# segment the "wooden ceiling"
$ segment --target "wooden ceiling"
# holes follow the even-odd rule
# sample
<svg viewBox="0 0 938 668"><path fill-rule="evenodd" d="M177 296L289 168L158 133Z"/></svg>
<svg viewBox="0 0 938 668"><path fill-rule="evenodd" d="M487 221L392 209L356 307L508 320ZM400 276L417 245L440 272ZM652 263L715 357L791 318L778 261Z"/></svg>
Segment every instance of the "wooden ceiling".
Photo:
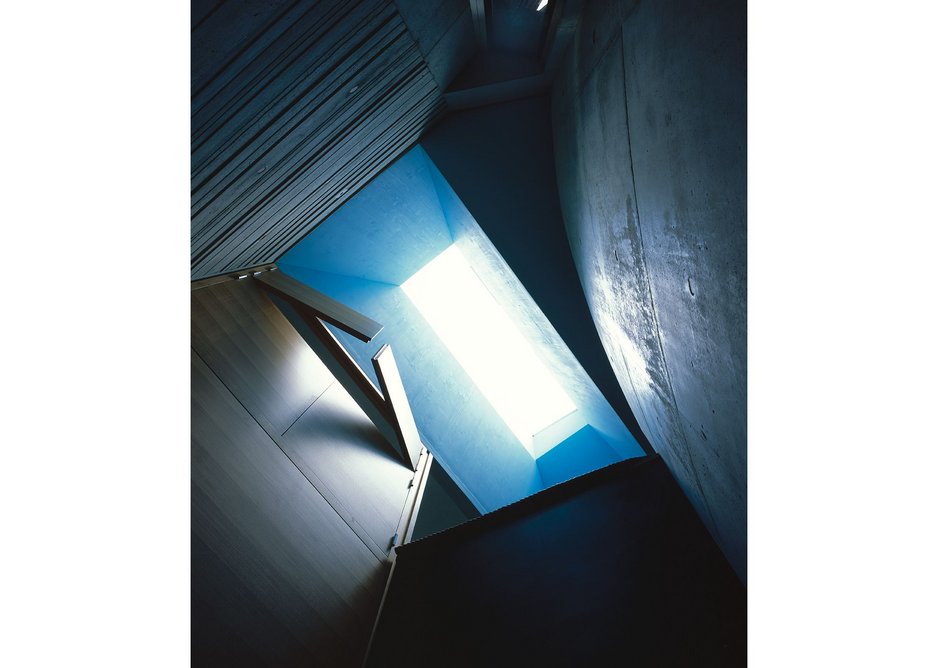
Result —
<svg viewBox="0 0 938 668"><path fill-rule="evenodd" d="M193 2L191 135L192 157L191 277L195 279L274 261L418 140L422 132L444 109L442 85L420 48L432 46L421 35L409 30L396 4L388 0L369 0L334 2L231 0L214 3ZM468 3L435 2L425 27L444 36L462 19L472 40Z"/></svg>
<svg viewBox="0 0 938 668"><path fill-rule="evenodd" d="M505 0L495 4L474 0L193 0L191 48L191 280L195 280L274 262L414 144L444 112L513 99L547 91L557 60L567 44L565 22L575 26L580 0L555 0L543 14L534 11L534 0ZM529 23L542 33L549 22L552 29L538 38L550 45L532 72L503 72L486 56L489 27L519 40Z"/></svg>

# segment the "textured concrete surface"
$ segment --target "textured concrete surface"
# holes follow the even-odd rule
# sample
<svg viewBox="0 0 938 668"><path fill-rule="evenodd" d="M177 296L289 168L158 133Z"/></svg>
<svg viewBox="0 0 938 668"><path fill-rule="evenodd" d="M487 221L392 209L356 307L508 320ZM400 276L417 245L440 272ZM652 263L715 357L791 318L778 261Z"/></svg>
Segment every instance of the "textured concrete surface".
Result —
<svg viewBox="0 0 938 668"><path fill-rule="evenodd" d="M738 0L705 3L688 0L662 0L655 2L600 2L587 4L575 40L566 55L552 95L557 175L567 234L592 316L621 386L646 436L662 457L740 577L746 579L746 5Z"/></svg>

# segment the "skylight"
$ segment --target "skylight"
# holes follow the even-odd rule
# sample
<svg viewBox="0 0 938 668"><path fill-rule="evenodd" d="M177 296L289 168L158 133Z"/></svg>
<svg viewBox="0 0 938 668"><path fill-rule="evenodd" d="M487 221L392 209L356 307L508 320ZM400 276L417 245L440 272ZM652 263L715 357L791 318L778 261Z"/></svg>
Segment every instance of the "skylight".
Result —
<svg viewBox="0 0 938 668"><path fill-rule="evenodd" d="M451 245L400 286L518 439L534 455L533 436L574 411L576 407L553 375L535 353L530 344L503 308L498 304L455 245Z"/></svg>

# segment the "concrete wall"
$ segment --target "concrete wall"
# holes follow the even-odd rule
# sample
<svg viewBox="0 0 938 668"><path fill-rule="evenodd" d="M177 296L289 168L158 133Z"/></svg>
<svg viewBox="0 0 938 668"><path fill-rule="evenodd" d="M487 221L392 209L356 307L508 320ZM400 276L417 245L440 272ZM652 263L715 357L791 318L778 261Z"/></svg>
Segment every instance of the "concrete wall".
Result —
<svg viewBox="0 0 938 668"><path fill-rule="evenodd" d="M586 2L574 42L568 50L552 92L553 130L559 190L567 234L592 317L619 383L647 437L662 457L741 578L746 575L746 4L740 0L658 0L654 2Z"/></svg>

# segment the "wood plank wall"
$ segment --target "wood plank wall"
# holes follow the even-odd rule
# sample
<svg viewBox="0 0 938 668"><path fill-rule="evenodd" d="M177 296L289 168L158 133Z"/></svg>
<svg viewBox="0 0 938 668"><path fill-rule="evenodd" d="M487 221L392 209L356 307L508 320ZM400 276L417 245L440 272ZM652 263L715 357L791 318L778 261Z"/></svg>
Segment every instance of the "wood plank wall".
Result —
<svg viewBox="0 0 938 668"><path fill-rule="evenodd" d="M442 92L394 3L389 0L365 0L342 2L302 2L247 0L227 0L213 6L197 0L192 7L192 175L191 272L194 279L274 261L419 139L423 130L444 110Z"/></svg>
<svg viewBox="0 0 938 668"><path fill-rule="evenodd" d="M357 666L361 663L389 571L390 543L414 498L410 485L414 475L252 278L226 281L192 290L192 656L194 665L290 665Z"/></svg>

